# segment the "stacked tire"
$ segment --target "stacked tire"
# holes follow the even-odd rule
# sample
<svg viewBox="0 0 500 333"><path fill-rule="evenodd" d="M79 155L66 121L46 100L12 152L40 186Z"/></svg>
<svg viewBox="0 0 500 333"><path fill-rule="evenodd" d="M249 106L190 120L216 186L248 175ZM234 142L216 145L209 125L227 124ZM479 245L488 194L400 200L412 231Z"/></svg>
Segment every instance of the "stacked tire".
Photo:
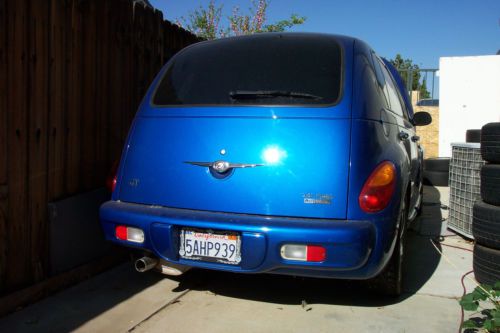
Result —
<svg viewBox="0 0 500 333"><path fill-rule="evenodd" d="M449 186L449 172L450 158L444 158L440 157L438 158L428 158L424 160L423 167L423 176L425 185L438 186Z"/></svg>
<svg viewBox="0 0 500 333"><path fill-rule="evenodd" d="M466 143L480 143L481 135L481 129L470 129L466 131Z"/></svg>
<svg viewBox="0 0 500 333"><path fill-rule="evenodd" d="M481 131L481 154L486 163L481 169L481 199L474 204L473 211L473 219L472 230L475 241L473 260L473 265L475 277L478 282L491 285L500 280L500 122L486 124Z"/></svg>

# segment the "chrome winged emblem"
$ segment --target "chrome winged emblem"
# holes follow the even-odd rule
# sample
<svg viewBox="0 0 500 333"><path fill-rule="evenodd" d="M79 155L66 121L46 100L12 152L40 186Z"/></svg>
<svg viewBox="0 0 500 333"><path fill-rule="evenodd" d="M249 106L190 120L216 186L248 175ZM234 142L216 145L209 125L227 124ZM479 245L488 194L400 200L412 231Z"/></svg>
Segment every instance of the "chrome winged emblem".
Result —
<svg viewBox="0 0 500 333"><path fill-rule="evenodd" d="M183 163L194 165L196 166L207 167L218 173L222 174L232 169L237 168L252 168L254 167L265 166L262 164L236 163L231 163L226 161L218 160L219 161L211 162L202 162L190 161L186 161Z"/></svg>

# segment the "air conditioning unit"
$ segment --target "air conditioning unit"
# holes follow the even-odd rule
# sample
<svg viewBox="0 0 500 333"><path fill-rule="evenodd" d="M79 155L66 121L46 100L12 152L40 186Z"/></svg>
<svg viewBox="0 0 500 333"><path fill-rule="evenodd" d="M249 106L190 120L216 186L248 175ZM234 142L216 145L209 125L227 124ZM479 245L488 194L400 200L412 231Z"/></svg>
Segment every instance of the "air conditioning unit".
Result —
<svg viewBox="0 0 500 333"><path fill-rule="evenodd" d="M480 170L484 162L481 156L480 147L480 143L452 143L452 156L450 161L449 184L450 195L449 206L448 227L458 233L468 238L472 239L473 206L475 201L481 198L480 189Z"/></svg>

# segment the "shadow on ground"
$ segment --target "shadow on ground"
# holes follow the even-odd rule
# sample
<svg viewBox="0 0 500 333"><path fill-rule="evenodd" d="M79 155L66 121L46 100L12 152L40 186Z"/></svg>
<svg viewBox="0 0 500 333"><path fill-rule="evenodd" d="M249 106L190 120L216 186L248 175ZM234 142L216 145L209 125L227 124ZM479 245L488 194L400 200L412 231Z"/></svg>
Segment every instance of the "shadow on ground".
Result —
<svg viewBox="0 0 500 333"><path fill-rule="evenodd" d="M266 274L239 274L223 272L202 270L192 270L179 280L180 284L175 291L180 291L189 289L194 290L210 291L215 294L234 298L281 304L302 304L305 300L306 304L329 304L374 307L384 306L400 302L417 292L430 278L438 265L440 258L427 237L420 236L410 230L408 241L408 254L406 268L405 291L401 297L395 298L382 296L370 288L370 283L363 281L351 281L297 277Z"/></svg>
<svg viewBox="0 0 500 333"><path fill-rule="evenodd" d="M67 332L72 331L94 318L99 316L162 280L164 277L158 274L140 274L134 271L133 266L128 264L123 264L115 268L81 283L73 287L53 295L43 300L0 319L0 332Z"/></svg>
<svg viewBox="0 0 500 333"><path fill-rule="evenodd" d="M434 187L426 187L423 213L408 233L405 264L405 293L397 299L380 296L373 291L368 282L307 278L266 274L240 274L203 270L192 270L180 277L167 279L175 281L176 287L171 290L176 298L187 290L207 291L215 294L233 298L280 304L300 305L315 304L349 305L367 307L379 307L401 302L417 292L431 278L439 263L440 257L430 240L440 234L442 221L439 193ZM74 330L87 322L126 301L135 297L143 291L162 281L165 277L157 273L150 272L143 274L134 272L131 263L116 268L51 297L33 306L0 320L0 331L13 331L1 329L13 328L31 332L49 331L54 332ZM162 294L170 291L155 286L152 292ZM159 300L167 302L160 294ZM145 299L133 304L143 304Z"/></svg>
<svg viewBox="0 0 500 333"><path fill-rule="evenodd" d="M178 280L179 284L176 291L188 290L186 289L209 291L215 294L242 299L281 304L300 304L304 301L308 304L328 304L376 307L399 303L417 292L431 277L439 264L440 256L430 241L440 236L443 218L441 212L440 193L435 187L425 187L423 211L421 216L415 220L407 235L406 246L404 293L400 298L383 297L370 288L370 283L365 281L350 281L296 277L266 274L239 274L215 271L199 270L191 270ZM435 245L440 249L439 241Z"/></svg>

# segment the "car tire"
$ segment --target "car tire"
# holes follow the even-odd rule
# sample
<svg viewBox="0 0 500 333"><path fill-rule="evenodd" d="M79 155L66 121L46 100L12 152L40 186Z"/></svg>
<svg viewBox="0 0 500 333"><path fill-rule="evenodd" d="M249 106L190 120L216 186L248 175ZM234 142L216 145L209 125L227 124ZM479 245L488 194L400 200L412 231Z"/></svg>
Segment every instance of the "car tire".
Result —
<svg viewBox="0 0 500 333"><path fill-rule="evenodd" d="M400 222L397 241L392 255L386 266L380 274L372 280L372 284L378 293L386 296L397 297L401 295L403 288L403 264L405 252L405 239L408 214L406 202L403 202L400 217L399 216Z"/></svg>
<svg viewBox="0 0 500 333"><path fill-rule="evenodd" d="M481 196L483 201L492 205L500 206L500 164L484 164L481 169Z"/></svg>
<svg viewBox="0 0 500 333"><path fill-rule="evenodd" d="M494 206L480 200L475 202L473 209L473 215L472 232L475 240L478 243L485 246L496 249L500 249L500 207Z"/></svg>
<svg viewBox="0 0 500 333"><path fill-rule="evenodd" d="M474 247L473 256L473 264L474 274L477 281L483 284L493 285L500 280L500 250L492 249L476 243Z"/></svg>
<svg viewBox="0 0 500 333"><path fill-rule="evenodd" d="M449 172L450 158L426 158L428 159L424 159L424 171L438 171Z"/></svg>
<svg viewBox="0 0 500 333"><path fill-rule="evenodd" d="M481 130L479 129L470 129L466 131L466 142L469 143L479 143L481 139Z"/></svg>
<svg viewBox="0 0 500 333"><path fill-rule="evenodd" d="M484 125L481 131L481 151L482 157L485 161L493 163L500 163L500 122L495 122Z"/></svg>
<svg viewBox="0 0 500 333"><path fill-rule="evenodd" d="M448 186L448 181L449 175L448 171L434 171L424 170L424 183L425 185L438 186Z"/></svg>

